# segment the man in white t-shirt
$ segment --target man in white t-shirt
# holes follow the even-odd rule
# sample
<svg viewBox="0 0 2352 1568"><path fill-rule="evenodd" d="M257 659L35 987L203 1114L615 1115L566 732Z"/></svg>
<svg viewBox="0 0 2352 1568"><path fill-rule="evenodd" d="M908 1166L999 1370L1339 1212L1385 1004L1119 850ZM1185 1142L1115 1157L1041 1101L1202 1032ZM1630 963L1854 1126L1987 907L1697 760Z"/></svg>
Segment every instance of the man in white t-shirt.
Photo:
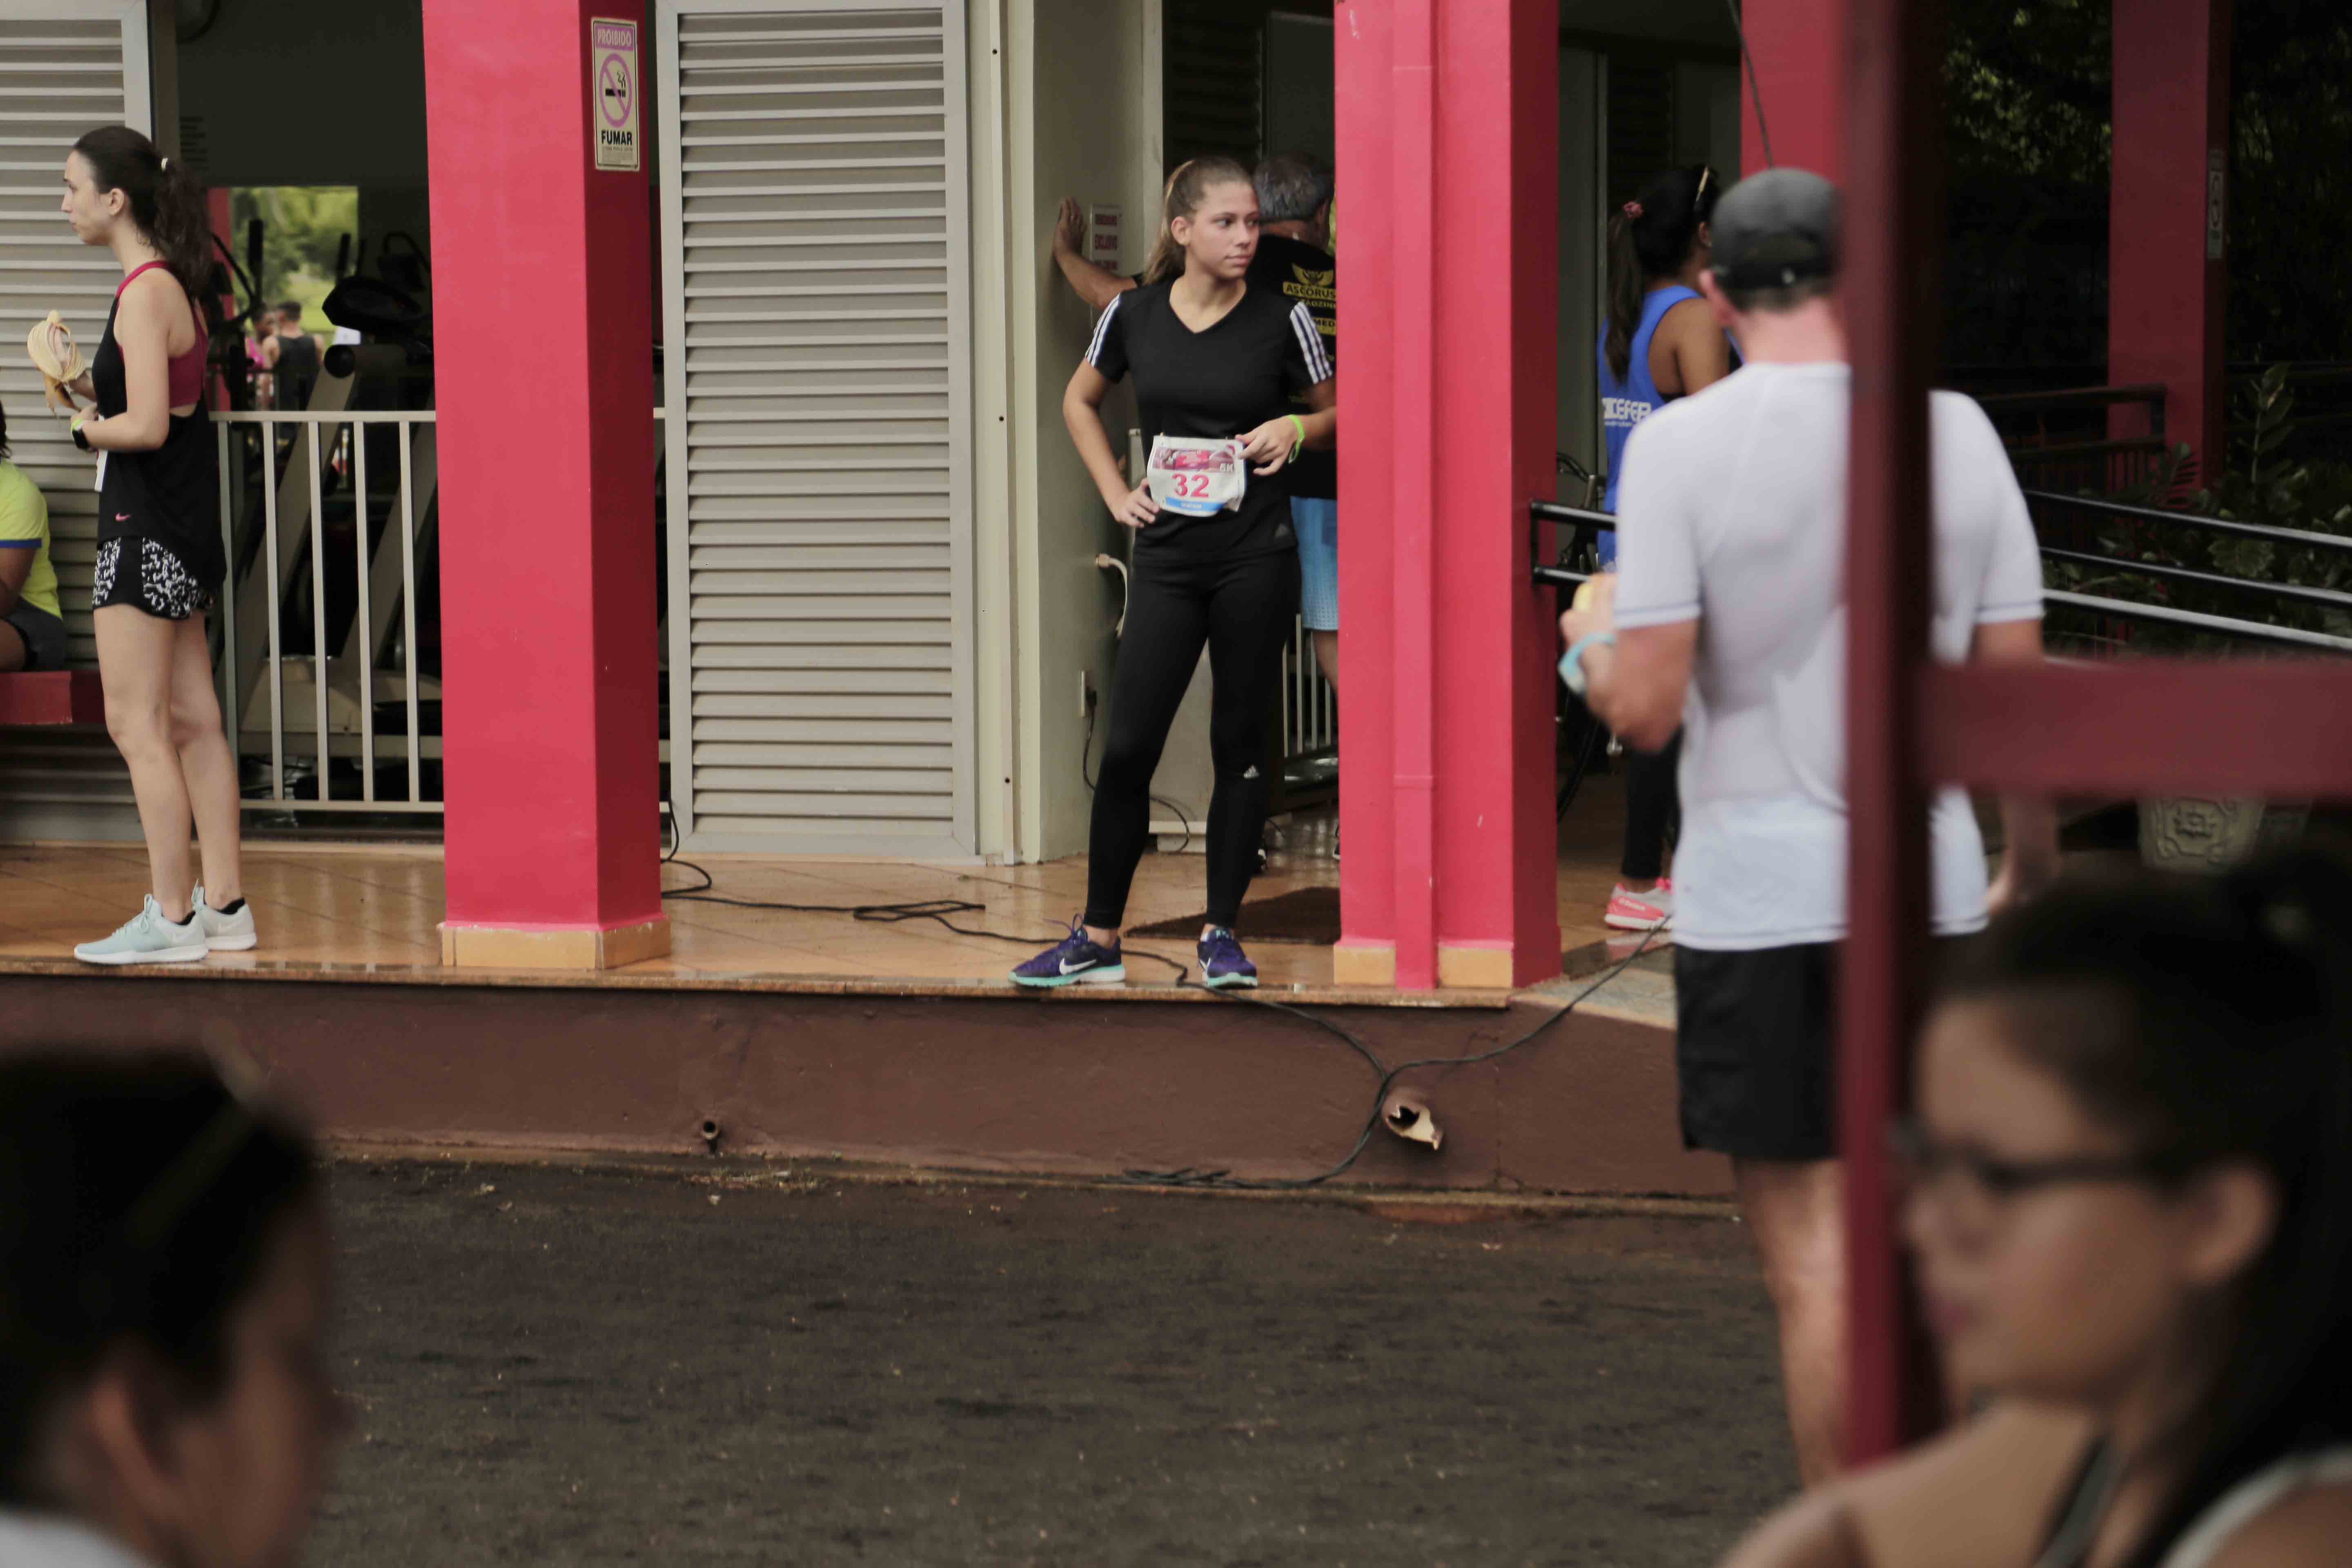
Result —
<svg viewBox="0 0 2352 1568"><path fill-rule="evenodd" d="M1834 1473L1843 1446L1844 1259L1834 1110L1836 944L1845 936L1844 542L1850 379L1837 298L1838 195L1820 175L1786 169L1752 176L1725 195L1713 215L1713 265L1702 290L1744 351L1745 367L1711 387L1659 409L1635 430L1622 467L1618 576L1601 579L1591 606L1563 617L1563 676L1629 746L1656 748L1684 726L1675 939L1681 1119L1685 1144L1728 1154L1780 1317L1785 1388L1801 1467L1809 1484ZM1983 412L1963 395L1937 392L1932 400L1933 656L1945 662L2040 660L2042 588L2036 540L2005 452ZM1993 903L2031 891L2055 868L2055 828L2045 806L2005 801L2006 861L1989 890L1982 842L1966 794L1946 789L1930 813L1935 931L1948 938L1980 930Z"/></svg>

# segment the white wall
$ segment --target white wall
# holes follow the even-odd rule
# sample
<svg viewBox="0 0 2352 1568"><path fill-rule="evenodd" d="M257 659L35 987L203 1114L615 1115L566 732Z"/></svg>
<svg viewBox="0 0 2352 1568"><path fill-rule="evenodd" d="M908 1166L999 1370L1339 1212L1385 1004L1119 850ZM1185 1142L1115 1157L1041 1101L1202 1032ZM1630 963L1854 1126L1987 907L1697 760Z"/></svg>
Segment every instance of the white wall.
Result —
<svg viewBox="0 0 2352 1568"><path fill-rule="evenodd" d="M1093 319L1063 282L1050 253L1058 198L1121 203L1128 219L1123 270L1143 264L1160 180L1159 6L1156 0L1007 0L1010 98L1006 258L1013 390L1010 401L1018 681L1015 695L1017 853L1022 859L1055 858L1084 850L1090 804L1078 763L1086 729L1079 682L1088 673L1107 699L1119 605L1116 577L1092 564L1098 552L1124 555L1126 545L1073 449L1059 413L1062 392L1083 353ZM1105 411L1118 452L1131 417L1123 395Z"/></svg>
<svg viewBox="0 0 2352 1568"><path fill-rule="evenodd" d="M1559 330L1558 446L1597 471L1601 465L1598 401L1592 348L1600 331L1604 237L1601 181L1604 75L1600 56L1588 48L1566 47L1560 51L1559 81ZM1580 497L1564 479L1559 497L1572 505L1580 502Z"/></svg>
<svg viewBox="0 0 2352 1568"><path fill-rule="evenodd" d="M1738 66L1726 62L1684 60L1677 64L1675 84L1675 162L1680 164L1706 162L1729 181L1738 179L1740 166L1740 77Z"/></svg>

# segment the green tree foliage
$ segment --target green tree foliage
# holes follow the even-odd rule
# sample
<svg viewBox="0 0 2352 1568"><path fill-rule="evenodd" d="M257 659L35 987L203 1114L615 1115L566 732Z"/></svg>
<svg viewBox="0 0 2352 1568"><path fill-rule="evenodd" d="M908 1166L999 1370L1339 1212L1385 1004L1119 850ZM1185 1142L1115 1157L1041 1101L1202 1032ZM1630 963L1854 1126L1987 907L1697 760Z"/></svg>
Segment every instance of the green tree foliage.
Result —
<svg viewBox="0 0 2352 1568"><path fill-rule="evenodd" d="M316 328L320 323L313 314L333 282L338 247L344 235L358 235L358 195L354 187L289 187L236 189L232 195L233 244L242 263L247 222L259 216L265 226L262 277L256 280L267 303L291 297L304 300L307 324Z"/></svg>
<svg viewBox="0 0 2352 1568"><path fill-rule="evenodd" d="M1976 360L2018 364L2103 360L2111 118L2112 6L2133 0L1953 0L1946 80L1954 243L1948 270L1956 300L1947 339ZM2239 362L2352 360L2352 20L2347 0L2233 0L2227 340L2230 359Z"/></svg>
<svg viewBox="0 0 2352 1568"><path fill-rule="evenodd" d="M2235 17L2230 213L2229 354L2235 361L2352 359L2352 8L2340 0L2238 0Z"/></svg>

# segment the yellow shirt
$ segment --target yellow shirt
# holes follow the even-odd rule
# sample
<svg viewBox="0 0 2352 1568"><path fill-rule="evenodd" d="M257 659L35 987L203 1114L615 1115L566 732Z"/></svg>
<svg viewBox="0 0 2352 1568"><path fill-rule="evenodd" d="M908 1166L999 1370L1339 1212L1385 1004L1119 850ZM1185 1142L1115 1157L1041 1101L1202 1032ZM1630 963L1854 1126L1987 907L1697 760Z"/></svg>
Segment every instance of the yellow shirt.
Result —
<svg viewBox="0 0 2352 1568"><path fill-rule="evenodd" d="M60 615L56 576L50 559L47 500L37 487L11 462L0 461L0 549L28 549L34 552L33 565L20 590L20 601L56 617Z"/></svg>

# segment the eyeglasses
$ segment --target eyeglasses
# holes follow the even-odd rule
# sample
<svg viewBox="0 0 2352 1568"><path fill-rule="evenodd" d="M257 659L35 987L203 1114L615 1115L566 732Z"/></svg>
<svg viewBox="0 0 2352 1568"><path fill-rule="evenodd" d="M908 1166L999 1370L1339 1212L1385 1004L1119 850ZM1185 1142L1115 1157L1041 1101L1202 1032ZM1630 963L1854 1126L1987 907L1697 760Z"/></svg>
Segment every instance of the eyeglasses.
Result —
<svg viewBox="0 0 2352 1568"><path fill-rule="evenodd" d="M1970 1146L1937 1139L1915 1122L1903 1122L1889 1130L1888 1149L1903 1181L1913 1192L1932 1193L1955 1205L1958 1217L1973 1223L1993 1219L2007 1204L2021 1196L2055 1186L2094 1184L2163 1185L2179 1174L2176 1163L2155 1153L2064 1156L2041 1160L2009 1160Z"/></svg>

